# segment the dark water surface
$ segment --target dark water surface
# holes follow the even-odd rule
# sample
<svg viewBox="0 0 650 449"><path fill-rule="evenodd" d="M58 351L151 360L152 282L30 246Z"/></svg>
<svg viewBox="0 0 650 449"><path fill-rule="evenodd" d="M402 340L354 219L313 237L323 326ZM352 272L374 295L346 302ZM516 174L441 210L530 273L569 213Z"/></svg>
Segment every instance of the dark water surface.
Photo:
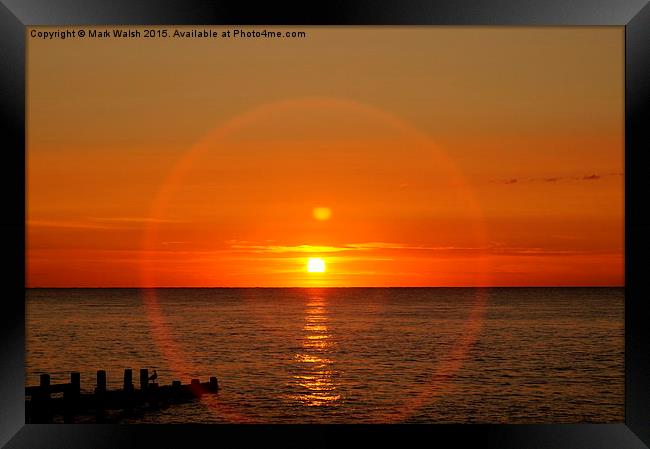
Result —
<svg viewBox="0 0 650 449"><path fill-rule="evenodd" d="M333 289L31 289L27 291L27 384L37 386L39 373L51 373L53 383L68 381L70 371L80 371L83 390L93 390L96 369L107 369L109 388L121 388L123 368L133 368L136 382L139 368L157 369L160 384L218 375L221 392L196 403L178 405L127 420L131 422L442 422L536 423L547 422L622 422L624 418L624 290L620 288L501 288L493 289L451 288Z"/></svg>

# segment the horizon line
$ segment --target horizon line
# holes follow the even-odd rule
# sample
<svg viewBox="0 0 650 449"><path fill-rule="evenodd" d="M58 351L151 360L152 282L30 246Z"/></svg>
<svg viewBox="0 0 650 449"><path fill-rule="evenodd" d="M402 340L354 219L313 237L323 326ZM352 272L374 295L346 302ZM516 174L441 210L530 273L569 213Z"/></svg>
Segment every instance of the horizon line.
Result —
<svg viewBox="0 0 650 449"><path fill-rule="evenodd" d="M167 289L312 289L316 288L321 289L325 288L330 289L347 289L358 288L367 289L374 288L378 289L383 288L429 288L472 288L479 289L502 288L625 288L625 285L505 285L483 286L402 286L396 285L394 286L167 286L149 287L127 286L41 286L25 287L25 290L36 289L135 289L144 290Z"/></svg>

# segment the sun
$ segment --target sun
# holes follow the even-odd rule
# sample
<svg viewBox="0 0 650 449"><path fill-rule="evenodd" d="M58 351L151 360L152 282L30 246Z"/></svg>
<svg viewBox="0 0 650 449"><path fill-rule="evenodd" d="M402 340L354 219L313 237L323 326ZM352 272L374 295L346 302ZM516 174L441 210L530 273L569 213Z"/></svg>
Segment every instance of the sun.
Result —
<svg viewBox="0 0 650 449"><path fill-rule="evenodd" d="M307 262L307 271L310 273L322 273L326 271L326 266L325 261L321 258L316 257L312 258L309 258Z"/></svg>

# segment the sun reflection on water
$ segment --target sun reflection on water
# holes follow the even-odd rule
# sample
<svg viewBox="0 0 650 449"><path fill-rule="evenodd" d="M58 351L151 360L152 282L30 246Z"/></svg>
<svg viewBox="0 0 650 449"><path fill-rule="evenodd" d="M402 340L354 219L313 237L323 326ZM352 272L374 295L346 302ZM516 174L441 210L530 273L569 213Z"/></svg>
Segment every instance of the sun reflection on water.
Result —
<svg viewBox="0 0 650 449"><path fill-rule="evenodd" d="M297 392L290 397L303 405L311 407L326 406L340 406L341 395L337 393L335 381L337 374L333 368L333 362L330 355L335 345L328 323L326 298L322 291L312 289L308 294L306 306L301 348L294 358L297 366L292 383Z"/></svg>

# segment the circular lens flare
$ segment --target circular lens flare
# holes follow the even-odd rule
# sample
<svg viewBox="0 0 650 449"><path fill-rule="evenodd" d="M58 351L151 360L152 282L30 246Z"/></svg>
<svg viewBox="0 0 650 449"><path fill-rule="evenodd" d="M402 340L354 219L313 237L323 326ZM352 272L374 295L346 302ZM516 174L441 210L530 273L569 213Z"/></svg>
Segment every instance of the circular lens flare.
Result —
<svg viewBox="0 0 650 449"><path fill-rule="evenodd" d="M175 339L159 303L157 287L165 282L155 260L150 257L159 244L161 237L161 218L173 208L172 199L195 166L204 162L203 158L211 154L209 150L222 148L220 143L246 127L258 124L265 118L281 112L291 111L350 110L365 114L402 133L403 138L419 147L427 148L429 156L417 161L429 166L434 163L446 169L446 176L451 176L462 201L458 203L464 205L476 219L469 232L476 241L476 246L486 246L486 232L481 209L465 179L445 154L428 137L394 116L366 105L346 100L323 98L305 98L288 100L264 105L236 117L220 126L184 155L168 176L160 188L152 204L149 222L143 240L143 249L141 259L141 269L143 293L147 315L156 344L169 364L173 375L180 377L202 370L200 366L187 357L186 352ZM421 408L452 390L455 375L468 356L473 344L480 337L488 293L482 290L477 294L469 317L465 323L463 338L459 338L453 348L449 349L444 359L429 368L421 389L399 401L387 410L375 410L370 421L382 423L406 420ZM201 401L217 415L231 422L266 422L259 416L253 416L223 398L210 399ZM476 258L477 285L487 285L488 263L487 258ZM323 271L311 271L307 262L307 271L322 274L325 270L325 261L320 258L309 258L322 260ZM318 274L313 274L313 279L319 278ZM316 219L314 206L312 212ZM316 261L315 266L322 265Z"/></svg>
<svg viewBox="0 0 650 449"><path fill-rule="evenodd" d="M313 209L313 215L316 220L323 221L329 220L331 216L331 209L327 207L317 207Z"/></svg>

